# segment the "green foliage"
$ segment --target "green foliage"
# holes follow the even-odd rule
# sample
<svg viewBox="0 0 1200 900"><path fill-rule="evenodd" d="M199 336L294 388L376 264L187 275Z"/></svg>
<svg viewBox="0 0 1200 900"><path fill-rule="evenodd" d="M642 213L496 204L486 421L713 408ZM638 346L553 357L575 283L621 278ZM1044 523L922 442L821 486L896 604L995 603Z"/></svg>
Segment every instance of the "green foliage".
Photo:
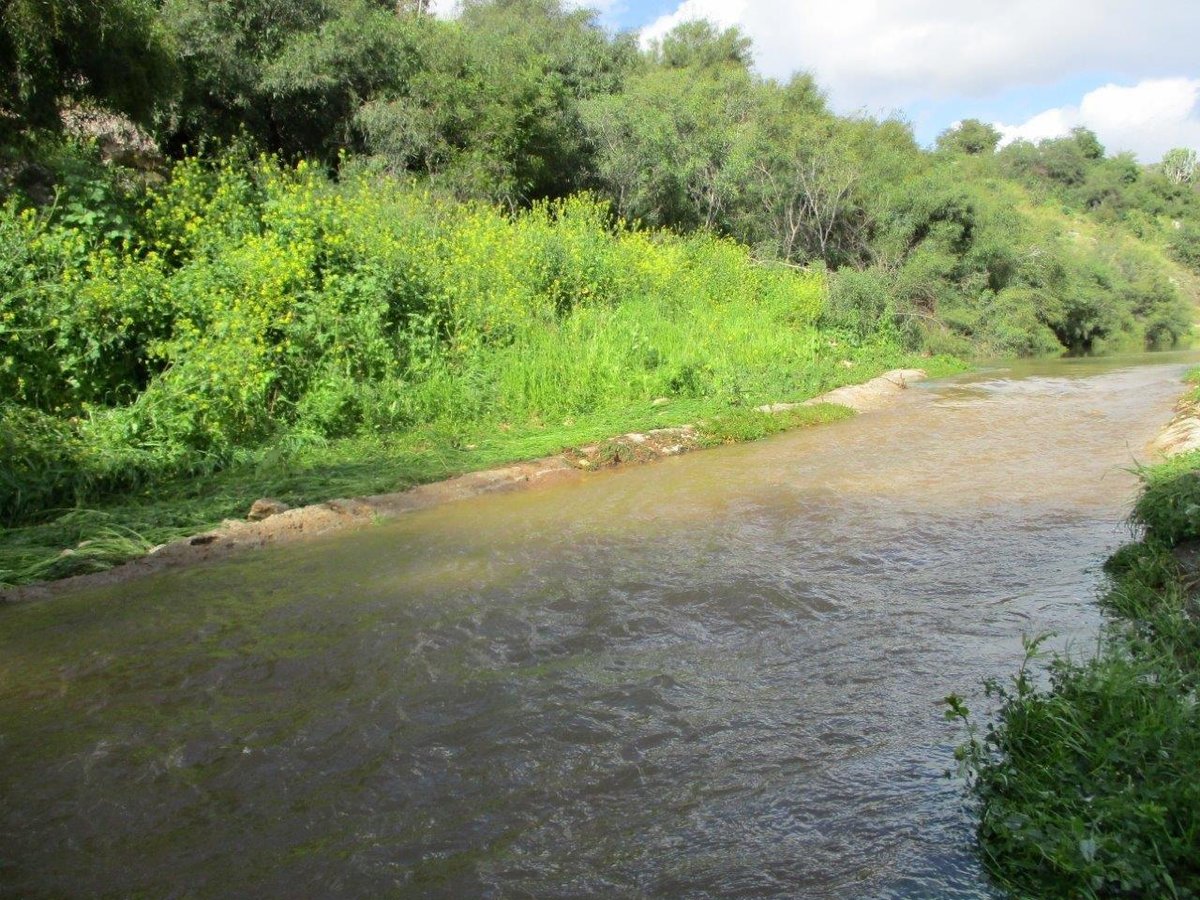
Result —
<svg viewBox="0 0 1200 900"><path fill-rule="evenodd" d="M1160 169L1166 177L1176 184L1190 183L1195 176L1198 163L1198 158L1196 150L1188 148L1174 148L1166 152L1160 164Z"/></svg>
<svg viewBox="0 0 1200 900"><path fill-rule="evenodd" d="M1050 897L1193 896L1200 890L1197 838L1200 833L1200 793L1191 774L1200 763L1200 710L1195 701L1200 681L1200 610L1195 591L1196 567L1169 551L1175 543L1195 541L1199 529L1196 454L1143 473L1148 484L1132 519L1146 528L1145 540L1117 551L1106 567L1115 580L1103 603L1116 618L1107 628L1098 655L1078 661L1056 655L1049 664L1047 685L1029 669L1039 641L1031 643L1025 666L1009 684L990 683L988 693L999 702L998 721L981 734L958 698L950 698L948 716L966 721L970 738L958 754L980 804L979 834L989 871L1014 894Z"/></svg>
<svg viewBox="0 0 1200 900"><path fill-rule="evenodd" d="M747 69L752 64L751 41L735 28L720 30L705 20L683 22L656 42L652 51L659 63L667 68L688 69L707 69L730 66L741 69Z"/></svg>
<svg viewBox="0 0 1200 900"><path fill-rule="evenodd" d="M975 119L966 119L939 135L937 139L937 149L953 153L961 153L970 155L989 154L994 152L1002 136L994 127Z"/></svg>
<svg viewBox="0 0 1200 900"><path fill-rule="evenodd" d="M1200 222L1190 222L1175 229L1171 235L1169 246L1173 257L1194 272L1200 273Z"/></svg>
<svg viewBox="0 0 1200 900"><path fill-rule="evenodd" d="M744 249L726 240L631 231L613 223L605 206L585 196L540 205L511 218L492 207L439 200L369 172L346 169L337 185L305 163L292 168L230 156L213 166L185 160L136 215L138 234L118 244L94 239L102 221L74 222L8 206L0 217L5 305L0 310L6 349L0 380L14 406L6 413L3 516L15 522L41 509L188 472L209 471L290 434L311 442L423 427L453 430L481 423L546 422L626 408L662 395L740 403L820 390L832 368L815 325L823 304L823 278L752 262Z"/></svg>
<svg viewBox="0 0 1200 900"><path fill-rule="evenodd" d="M963 760L975 774L974 789L982 804L979 835L992 876L1019 897L1192 896L1200 887L1195 844L1200 797L1190 773L1200 760L1200 724L1195 703L1189 700L1196 687L1195 670L1182 671L1172 656L1144 643L1135 651L1116 643L1094 660L1078 664L1059 658L1051 665L1049 686L1040 689L1024 671L1009 685L991 684L989 693L999 701L1001 725L964 751Z"/></svg>
<svg viewBox="0 0 1200 900"><path fill-rule="evenodd" d="M875 242L878 252L894 261L889 289L896 314L918 322L931 342L957 339L983 353L1021 355L1130 346L1168 347L1190 334L1192 312L1176 281L1167 275L1162 256L1119 230L1081 223L1031 203L1019 187L960 180L962 166L985 162L957 157L939 166L894 195L890 217L879 225Z"/></svg>
<svg viewBox="0 0 1200 900"><path fill-rule="evenodd" d="M1145 528L1147 538L1167 546L1173 546L1188 540L1200 539L1200 472L1197 468L1200 458L1195 454L1190 454L1164 466L1146 471L1146 487L1134 508L1131 521Z"/></svg>
<svg viewBox="0 0 1200 900"><path fill-rule="evenodd" d="M59 127L59 105L66 102L95 101L146 123L174 89L174 59L153 3L148 0L111 0L101 3L90 0L8 0L0 9L0 128L10 125L9 117L19 117L21 126Z"/></svg>

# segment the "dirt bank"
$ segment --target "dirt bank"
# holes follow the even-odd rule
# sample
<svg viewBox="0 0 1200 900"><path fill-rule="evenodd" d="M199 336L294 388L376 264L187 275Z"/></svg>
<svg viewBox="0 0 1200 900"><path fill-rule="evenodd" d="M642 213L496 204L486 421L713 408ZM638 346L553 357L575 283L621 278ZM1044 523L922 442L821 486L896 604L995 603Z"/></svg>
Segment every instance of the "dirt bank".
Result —
<svg viewBox="0 0 1200 900"><path fill-rule="evenodd" d="M586 471L626 464L648 462L698 449L702 443L699 430L693 424L622 435L598 444L566 450L561 454L499 468L470 473L396 493L335 500L280 512L257 521L226 521L216 529L158 547L145 556L106 571L0 591L0 603L42 599L84 588L118 584L168 569L219 559L246 550L309 539L336 530L365 526L381 519L487 494L524 489L537 485L586 477ZM862 384L843 387L799 404L773 404L757 408L761 412L776 413L821 403L838 404L863 413L889 404L908 384L926 378L924 369L893 370Z"/></svg>
<svg viewBox="0 0 1200 900"><path fill-rule="evenodd" d="M1181 401L1176 409L1176 414L1171 422L1159 435L1151 445L1152 451L1166 457L1171 457L1200 448L1200 403L1189 397Z"/></svg>

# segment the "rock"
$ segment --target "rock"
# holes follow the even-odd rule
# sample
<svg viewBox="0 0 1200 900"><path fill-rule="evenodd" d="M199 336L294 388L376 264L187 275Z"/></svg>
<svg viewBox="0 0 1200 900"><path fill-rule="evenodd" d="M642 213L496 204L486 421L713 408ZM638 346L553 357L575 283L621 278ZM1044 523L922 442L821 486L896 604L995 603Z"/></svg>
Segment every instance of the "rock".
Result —
<svg viewBox="0 0 1200 900"><path fill-rule="evenodd" d="M196 536L190 539L189 544L193 546L201 546L214 543L217 539L217 534L209 533Z"/></svg>
<svg viewBox="0 0 1200 900"><path fill-rule="evenodd" d="M289 510L289 506L281 501L270 498L260 498L253 503L247 515L248 521L261 521Z"/></svg>
<svg viewBox="0 0 1200 900"><path fill-rule="evenodd" d="M843 359L840 364L843 368L850 369L855 367L855 363L852 361L847 359Z"/></svg>
<svg viewBox="0 0 1200 900"><path fill-rule="evenodd" d="M75 105L59 111L63 126L67 133L95 142L103 162L146 172L156 172L164 167L164 158L153 138L128 117L102 110Z"/></svg>
<svg viewBox="0 0 1200 900"><path fill-rule="evenodd" d="M660 397L651 401L651 407L659 407L667 405L671 402L669 398L664 397Z"/></svg>

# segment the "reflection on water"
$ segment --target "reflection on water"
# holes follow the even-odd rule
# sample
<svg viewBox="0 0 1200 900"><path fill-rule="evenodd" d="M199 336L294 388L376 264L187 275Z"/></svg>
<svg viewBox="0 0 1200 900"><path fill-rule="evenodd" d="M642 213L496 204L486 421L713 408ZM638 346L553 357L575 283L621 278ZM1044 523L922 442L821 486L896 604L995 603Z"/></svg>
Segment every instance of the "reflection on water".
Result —
<svg viewBox="0 0 1200 900"><path fill-rule="evenodd" d="M941 718L940 698L952 690L972 694L984 677L1013 671L1023 635L1051 629L1086 652L1099 620L1092 602L1102 559L1124 537L1119 523L1135 488L1128 468L1169 415L1184 362L1161 357L1138 361L1080 360L993 370L908 391L894 408L843 423L517 495L491 497L414 514L374 529L74 597L0 611L0 892L23 896L145 893L156 896L987 896L958 785L943 779L958 732Z"/></svg>

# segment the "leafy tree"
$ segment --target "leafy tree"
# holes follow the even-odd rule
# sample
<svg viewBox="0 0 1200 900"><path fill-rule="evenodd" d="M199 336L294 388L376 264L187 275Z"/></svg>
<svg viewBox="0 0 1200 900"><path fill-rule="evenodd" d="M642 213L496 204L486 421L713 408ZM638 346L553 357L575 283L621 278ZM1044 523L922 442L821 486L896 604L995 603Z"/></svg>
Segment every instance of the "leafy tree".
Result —
<svg viewBox="0 0 1200 900"><path fill-rule="evenodd" d="M1105 149L1094 132L1082 126L1076 126L1071 131L1071 138L1079 149L1084 158L1088 160L1100 160L1104 158Z"/></svg>
<svg viewBox="0 0 1200 900"><path fill-rule="evenodd" d="M785 93L768 88L759 113L740 149L739 167L744 174L741 192L748 203L739 221L738 236L780 258L800 262L818 259L835 266L860 259L867 255L866 241L869 218L861 190L865 167L844 136L849 129L827 114L813 114L793 104Z"/></svg>
<svg viewBox="0 0 1200 900"><path fill-rule="evenodd" d="M560 196L584 186L591 166L579 106L589 98L617 90L638 57L631 36L610 37L596 24L594 12L567 9L557 0L503 0L468 4L458 22L425 22L416 46L420 62L410 74L377 93L357 110L354 120L370 151L384 157L392 168L415 168L461 195L484 196L515 207L541 197Z"/></svg>
<svg viewBox="0 0 1200 900"><path fill-rule="evenodd" d="M1160 164L1160 170L1175 184L1191 183L1197 170L1197 153L1194 149L1182 148L1173 148L1165 154Z"/></svg>
<svg viewBox="0 0 1200 900"><path fill-rule="evenodd" d="M168 142L177 149L185 145L197 149L214 140L221 141L245 132L273 149L281 145L280 132L287 126L263 80L271 61L278 58L289 41L306 32L314 31L331 16L329 0L167 0L162 5L162 20L171 30L185 81Z"/></svg>
<svg viewBox="0 0 1200 900"><path fill-rule="evenodd" d="M967 119L939 134L936 144L938 150L954 153L973 155L990 154L994 152L1001 139L1001 133L992 126L977 119Z"/></svg>
<svg viewBox="0 0 1200 900"><path fill-rule="evenodd" d="M740 129L751 119L754 103L751 76L742 68L724 67L707 70L654 68L629 79L624 92L595 98L583 105L583 120L595 152L594 162L600 182L613 198L618 214L654 225L714 228L724 221L735 188L729 166Z"/></svg>
<svg viewBox="0 0 1200 900"><path fill-rule="evenodd" d="M1086 152L1075 139L1070 137L1042 141L1038 147L1038 161L1035 171L1061 186L1075 186L1081 184L1086 178L1089 158Z"/></svg>
<svg viewBox="0 0 1200 900"><path fill-rule="evenodd" d="M90 101L125 114L142 123L149 123L156 108L173 90L175 72L170 48L151 0L9 0L0 6L0 127L32 126L57 129L60 104Z"/></svg>
<svg viewBox="0 0 1200 900"><path fill-rule="evenodd" d="M289 154L316 154L332 160L340 148L355 148L353 120L363 102L379 93L412 80L424 62L420 47L421 24L365 0L344 0L336 8L336 13L314 30L295 33L283 45L278 54L263 67L258 90L269 97L273 113L275 148Z"/></svg>
<svg viewBox="0 0 1200 900"><path fill-rule="evenodd" d="M657 63L669 68L710 68L720 66L731 66L747 70L752 65L751 40L735 28L719 30L706 20L682 22L657 42L652 52Z"/></svg>
<svg viewBox="0 0 1200 900"><path fill-rule="evenodd" d="M1137 182L1141 174L1141 169L1132 154L1124 153L1110 159L1101 161L1090 168L1080 192L1083 203L1088 209L1096 210L1102 208L1111 213L1119 214L1130 205L1131 197L1130 187Z"/></svg>

